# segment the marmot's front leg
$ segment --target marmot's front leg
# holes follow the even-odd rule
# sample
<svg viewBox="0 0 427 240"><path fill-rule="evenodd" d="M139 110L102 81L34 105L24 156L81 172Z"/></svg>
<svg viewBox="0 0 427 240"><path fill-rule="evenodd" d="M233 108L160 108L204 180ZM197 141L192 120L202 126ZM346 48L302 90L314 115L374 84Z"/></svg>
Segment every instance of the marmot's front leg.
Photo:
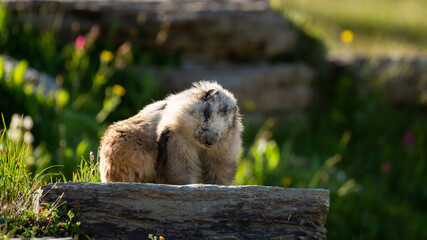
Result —
<svg viewBox="0 0 427 240"><path fill-rule="evenodd" d="M237 165L236 161L237 155L232 154L228 154L220 149L219 149L214 152L211 152L206 155L205 159L203 159L204 165L204 170L203 183L207 184L230 185L233 183L237 169Z"/></svg>
<svg viewBox="0 0 427 240"><path fill-rule="evenodd" d="M213 159L211 159L215 161L209 163L209 167L205 170L204 179L203 177L204 181L203 183L208 184L227 185L231 185L233 183L237 169L237 165L236 162L230 161L221 161L221 159ZM216 155L215 158L217 157Z"/></svg>
<svg viewBox="0 0 427 240"><path fill-rule="evenodd" d="M204 174L203 178L204 182L202 182L208 184L231 185L233 182L236 174L237 168L237 162L238 154L240 153L241 145L240 133L235 129L224 136L221 142L219 142L217 146L212 149L207 150L202 160L203 164Z"/></svg>
<svg viewBox="0 0 427 240"><path fill-rule="evenodd" d="M185 185L186 184L197 184L202 175L202 170L200 166L200 162L196 150L190 147L187 143L188 142L172 132L170 132L168 141L167 146L167 159L164 168L165 176L169 184Z"/></svg>

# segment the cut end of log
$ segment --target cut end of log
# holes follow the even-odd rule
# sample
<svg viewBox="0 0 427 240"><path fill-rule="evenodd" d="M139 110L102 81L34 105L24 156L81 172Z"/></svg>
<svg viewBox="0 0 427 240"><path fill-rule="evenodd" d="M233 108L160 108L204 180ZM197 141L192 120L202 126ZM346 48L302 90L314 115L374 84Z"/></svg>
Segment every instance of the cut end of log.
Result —
<svg viewBox="0 0 427 240"><path fill-rule="evenodd" d="M325 223L329 209L329 190L317 189L294 189L277 187L251 186L185 185L181 186L153 184L125 183L86 183L63 183L51 184L41 187L38 191L38 198L37 205L43 202L52 203L63 194L60 200L70 206L77 203L82 214L83 222L82 226L87 234L98 239L140 239L147 238L149 234L157 236L162 236L166 239L297 239L326 239Z"/></svg>

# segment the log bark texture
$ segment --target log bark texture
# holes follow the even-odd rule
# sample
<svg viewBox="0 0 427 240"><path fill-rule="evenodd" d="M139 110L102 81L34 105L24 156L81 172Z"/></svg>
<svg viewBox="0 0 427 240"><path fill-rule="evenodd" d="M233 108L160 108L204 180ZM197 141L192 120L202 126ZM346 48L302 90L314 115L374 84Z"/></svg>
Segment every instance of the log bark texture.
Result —
<svg viewBox="0 0 427 240"><path fill-rule="evenodd" d="M129 183L58 183L44 186L38 190L38 199L37 203L46 202L52 203L63 194L61 201L73 206L79 205L83 218L83 227L88 234L96 239L146 239L151 234L169 239L326 239L326 230L324 226L329 208L329 190L313 189L291 189L276 187L248 186L187 185L181 186Z"/></svg>
<svg viewBox="0 0 427 240"><path fill-rule="evenodd" d="M105 34L113 26L117 31L117 36L123 40L133 39L143 47L159 47L168 52L175 52L196 55L203 58L232 57L271 57L289 52L297 42L296 34L290 23L281 16L272 11L268 0L117 0L113 1L109 0L78 1L72 0L4 0L12 10L19 11L22 19L27 23L33 24L38 22L40 26L51 26L58 12L63 13L61 24L61 36L75 37L77 32L87 33L93 25L99 25Z"/></svg>

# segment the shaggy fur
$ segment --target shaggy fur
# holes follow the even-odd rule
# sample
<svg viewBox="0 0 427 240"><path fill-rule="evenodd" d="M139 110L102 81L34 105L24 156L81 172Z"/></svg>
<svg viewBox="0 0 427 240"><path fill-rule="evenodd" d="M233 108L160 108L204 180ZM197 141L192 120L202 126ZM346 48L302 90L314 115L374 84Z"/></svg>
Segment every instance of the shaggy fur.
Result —
<svg viewBox="0 0 427 240"><path fill-rule="evenodd" d="M243 129L241 122L241 117L233 94L223 88L215 82L202 81L193 84L191 89L169 96L164 100L149 104L136 115L128 119L112 124L106 131L101 141L100 152L100 167L102 182L135 182L173 184L190 184L201 183L229 185L233 182L237 168L236 163L237 156L241 148L241 133Z"/></svg>

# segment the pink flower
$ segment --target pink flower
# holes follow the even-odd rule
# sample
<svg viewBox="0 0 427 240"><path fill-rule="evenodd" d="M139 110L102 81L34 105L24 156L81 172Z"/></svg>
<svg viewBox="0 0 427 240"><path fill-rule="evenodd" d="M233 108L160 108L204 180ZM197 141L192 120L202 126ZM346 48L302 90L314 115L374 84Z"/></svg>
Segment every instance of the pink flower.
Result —
<svg viewBox="0 0 427 240"><path fill-rule="evenodd" d="M385 174L387 174L391 172L393 168L393 167L392 163L388 162L386 162L382 164L381 167L381 172Z"/></svg>
<svg viewBox="0 0 427 240"><path fill-rule="evenodd" d="M82 35L80 35L76 38L74 46L76 50L82 50L84 49L86 44L86 40L84 36Z"/></svg>
<svg viewBox="0 0 427 240"><path fill-rule="evenodd" d="M412 132L406 132L403 137L403 144L405 148L410 149L414 148L415 146L416 141L416 137L414 133Z"/></svg>

